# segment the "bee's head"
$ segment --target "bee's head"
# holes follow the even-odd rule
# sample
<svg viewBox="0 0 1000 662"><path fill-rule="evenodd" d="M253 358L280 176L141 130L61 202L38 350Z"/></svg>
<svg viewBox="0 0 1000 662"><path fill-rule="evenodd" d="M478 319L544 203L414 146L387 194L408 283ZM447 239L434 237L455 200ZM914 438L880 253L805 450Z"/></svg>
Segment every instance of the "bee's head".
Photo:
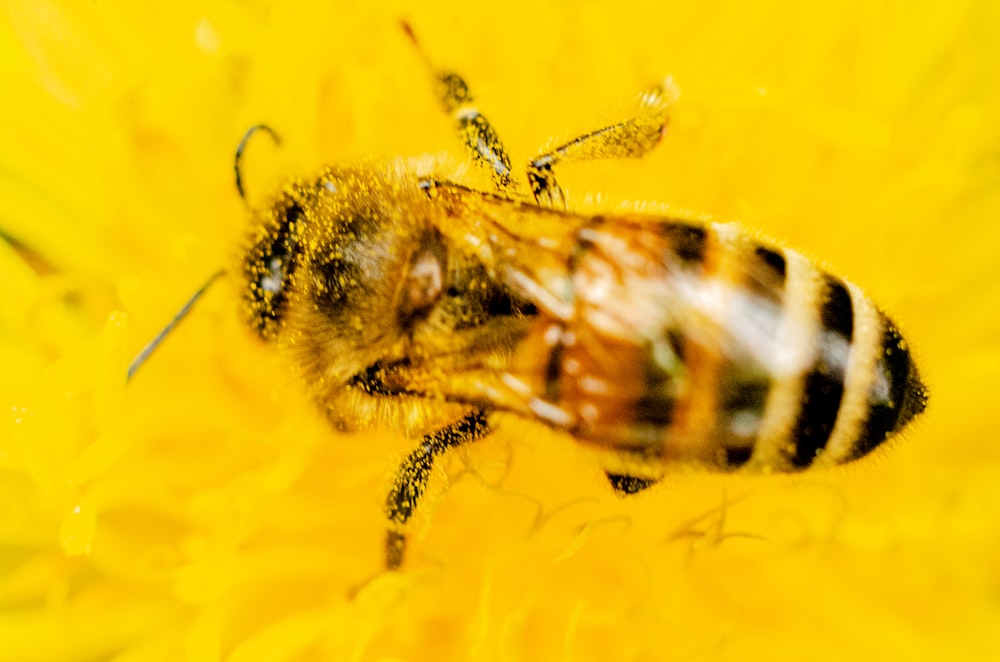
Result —
<svg viewBox="0 0 1000 662"><path fill-rule="evenodd" d="M324 168L312 179L290 181L276 199L255 213L249 244L242 262L247 321L264 340L277 340L308 357L302 362L326 366L326 380L344 380L365 367L399 353L410 332L427 317L444 292L448 255L441 237L426 220L420 206L427 197L414 182L398 178L392 169L351 168L345 169Z"/></svg>

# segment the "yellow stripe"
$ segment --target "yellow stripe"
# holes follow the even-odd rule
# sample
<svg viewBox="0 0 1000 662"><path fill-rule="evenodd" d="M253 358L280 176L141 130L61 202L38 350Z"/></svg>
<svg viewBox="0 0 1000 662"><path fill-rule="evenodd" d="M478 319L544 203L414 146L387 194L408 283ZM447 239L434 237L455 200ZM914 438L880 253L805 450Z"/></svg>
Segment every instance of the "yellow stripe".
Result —
<svg viewBox="0 0 1000 662"><path fill-rule="evenodd" d="M753 454L746 466L747 471L787 471L792 467L789 458L794 454L794 442L790 437L801 407L805 376L815 360L819 322L819 299L823 286L821 273L804 257L795 251L785 250L786 274L783 317L779 325L777 348L786 354L777 357L776 368Z"/></svg>
<svg viewBox="0 0 1000 662"><path fill-rule="evenodd" d="M854 313L854 332L845 376L844 393L835 425L825 449L819 455L812 466L832 466L848 460L861 432L861 427L869 412L868 397L875 375L875 364L879 356L882 345L883 327L880 314L871 300L867 298L857 286L847 283L851 296Z"/></svg>
<svg viewBox="0 0 1000 662"><path fill-rule="evenodd" d="M687 371L686 394L678 399L671 422L664 435L669 441L663 445L664 461L692 461L714 465L718 448L714 433L718 411L717 389L722 358L711 342L701 342L692 332L692 326L705 324L704 315L711 321L722 318L720 311L727 311L726 298L731 288L721 287L711 293L709 310L696 310L692 318L682 323L683 345L682 353ZM725 283L728 252L716 224L705 226L705 238L699 278L706 287L721 281Z"/></svg>

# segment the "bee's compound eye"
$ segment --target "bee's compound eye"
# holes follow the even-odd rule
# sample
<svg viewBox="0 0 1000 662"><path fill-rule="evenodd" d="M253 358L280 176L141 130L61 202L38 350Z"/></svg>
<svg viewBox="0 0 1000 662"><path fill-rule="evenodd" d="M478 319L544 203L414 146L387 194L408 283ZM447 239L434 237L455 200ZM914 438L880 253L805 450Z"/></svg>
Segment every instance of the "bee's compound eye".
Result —
<svg viewBox="0 0 1000 662"><path fill-rule="evenodd" d="M281 257L273 256L268 264L268 269L261 277L259 283L260 287L265 293L278 294L282 289L286 273L284 260Z"/></svg>
<svg viewBox="0 0 1000 662"><path fill-rule="evenodd" d="M272 231L250 251L245 264L245 272L249 282L250 313L252 325L263 335L268 335L280 318L286 300L285 287L288 278L294 268L296 250L294 236L296 222L302 217L302 208L295 202L279 213L280 220Z"/></svg>
<svg viewBox="0 0 1000 662"><path fill-rule="evenodd" d="M279 295L284 287L285 280L289 273L292 259L294 253L293 236L295 225L302 216L302 208L294 203L285 210L281 221L268 248L262 253L262 267L259 271L258 285L264 294Z"/></svg>

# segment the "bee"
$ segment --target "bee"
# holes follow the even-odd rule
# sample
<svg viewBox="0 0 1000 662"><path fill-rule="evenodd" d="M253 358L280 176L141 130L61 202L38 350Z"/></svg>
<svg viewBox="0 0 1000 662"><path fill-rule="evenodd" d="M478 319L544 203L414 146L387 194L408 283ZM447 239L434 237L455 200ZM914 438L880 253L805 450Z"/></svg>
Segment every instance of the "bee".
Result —
<svg viewBox="0 0 1000 662"><path fill-rule="evenodd" d="M448 178L433 159L395 160L326 167L308 178L290 180L269 203L253 209L248 241L238 270L246 322L263 341L281 347L301 373L319 407L338 431L386 427L421 440L397 468L386 502L385 567L396 570L404 561L409 523L427 487L434 463L447 451L491 435L506 415L525 418L566 434L594 450L614 491L627 496L650 487L675 467L694 466L720 471L793 472L857 460L893 436L924 410L929 396L899 328L855 285L820 268L799 253L753 238L731 223L702 223L669 216L626 211L594 215L571 211L555 173L561 163L603 158L642 157L659 143L679 92L670 78L642 93L634 116L569 141L531 160L520 184L497 131L476 106L467 82L456 73L435 69L418 48L434 80L440 105L452 118L473 165L491 178L492 190L481 190ZM254 126L236 150L237 189L243 195L239 160Z"/></svg>

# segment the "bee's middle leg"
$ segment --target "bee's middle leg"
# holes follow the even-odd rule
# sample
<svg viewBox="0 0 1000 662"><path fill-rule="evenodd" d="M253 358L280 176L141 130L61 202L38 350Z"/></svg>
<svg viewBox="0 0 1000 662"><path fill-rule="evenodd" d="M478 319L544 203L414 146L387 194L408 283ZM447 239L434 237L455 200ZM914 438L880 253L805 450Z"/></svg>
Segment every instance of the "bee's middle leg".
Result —
<svg viewBox="0 0 1000 662"><path fill-rule="evenodd" d="M392 486L386 500L386 514L390 522L385 544L385 566L391 570L399 568L405 558L406 544L405 527L419 504L428 484L435 459L448 449L483 438L491 432L487 411L478 410L441 429L424 436L420 445L405 458L397 470Z"/></svg>
<svg viewBox="0 0 1000 662"><path fill-rule="evenodd" d="M554 168L558 163L609 158L641 158L658 144L666 128L669 118L669 110L679 96L679 92L672 79L668 77L661 83L643 92L640 97L639 110L634 116L621 122L587 133L535 158L528 164L527 176L530 187L537 204L548 207L566 207L565 193L556 181Z"/></svg>

